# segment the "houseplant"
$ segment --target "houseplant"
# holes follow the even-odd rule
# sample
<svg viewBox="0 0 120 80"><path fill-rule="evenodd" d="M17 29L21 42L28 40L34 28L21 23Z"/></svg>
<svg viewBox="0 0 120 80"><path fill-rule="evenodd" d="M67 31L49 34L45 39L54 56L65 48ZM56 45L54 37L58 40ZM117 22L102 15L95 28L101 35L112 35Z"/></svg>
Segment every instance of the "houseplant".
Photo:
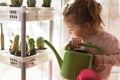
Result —
<svg viewBox="0 0 120 80"><path fill-rule="evenodd" d="M51 1L53 0L43 0L42 8L43 7L51 7Z"/></svg>
<svg viewBox="0 0 120 80"><path fill-rule="evenodd" d="M36 0L27 0L27 6L30 7L35 7L36 3Z"/></svg>
<svg viewBox="0 0 120 80"><path fill-rule="evenodd" d="M11 0L11 5L9 6L14 7L21 7L22 6L23 0Z"/></svg>

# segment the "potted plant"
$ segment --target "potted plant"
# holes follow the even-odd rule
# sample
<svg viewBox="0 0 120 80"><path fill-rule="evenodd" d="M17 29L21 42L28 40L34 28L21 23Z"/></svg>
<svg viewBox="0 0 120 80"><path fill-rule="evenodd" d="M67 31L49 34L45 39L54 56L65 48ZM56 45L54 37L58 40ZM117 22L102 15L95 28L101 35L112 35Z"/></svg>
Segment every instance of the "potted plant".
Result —
<svg viewBox="0 0 120 80"><path fill-rule="evenodd" d="M22 6L23 0L11 0L11 5L9 6L14 7L21 7Z"/></svg>
<svg viewBox="0 0 120 80"><path fill-rule="evenodd" d="M33 38L29 38L28 41L28 50L30 54L31 55L32 55L36 54L35 43L35 42Z"/></svg>
<svg viewBox="0 0 120 80"><path fill-rule="evenodd" d="M7 6L7 3L3 2L2 3L1 1L0 6Z"/></svg>
<svg viewBox="0 0 120 80"><path fill-rule="evenodd" d="M11 44L10 49L9 49L11 54L15 55L16 52L17 54L19 47L19 35L15 35L14 38L14 40L10 40Z"/></svg>
<svg viewBox="0 0 120 80"><path fill-rule="evenodd" d="M27 0L27 6L30 7L35 7L36 3L36 0Z"/></svg>
<svg viewBox="0 0 120 80"><path fill-rule="evenodd" d="M43 0L42 8L43 7L51 7L51 0Z"/></svg>
<svg viewBox="0 0 120 80"><path fill-rule="evenodd" d="M45 47L44 38L43 37L38 37L36 41L36 45L37 49L36 48L37 52L38 53L42 52L47 49Z"/></svg>

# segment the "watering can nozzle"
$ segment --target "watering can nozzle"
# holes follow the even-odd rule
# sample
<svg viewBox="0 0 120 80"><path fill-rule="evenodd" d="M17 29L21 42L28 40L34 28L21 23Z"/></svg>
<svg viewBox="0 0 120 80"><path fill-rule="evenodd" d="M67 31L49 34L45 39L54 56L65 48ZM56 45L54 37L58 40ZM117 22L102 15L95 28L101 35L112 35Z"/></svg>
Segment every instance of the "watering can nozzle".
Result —
<svg viewBox="0 0 120 80"><path fill-rule="evenodd" d="M51 43L46 40L43 41L51 48L55 55L57 59L60 69L61 69L63 60L62 59L57 51Z"/></svg>

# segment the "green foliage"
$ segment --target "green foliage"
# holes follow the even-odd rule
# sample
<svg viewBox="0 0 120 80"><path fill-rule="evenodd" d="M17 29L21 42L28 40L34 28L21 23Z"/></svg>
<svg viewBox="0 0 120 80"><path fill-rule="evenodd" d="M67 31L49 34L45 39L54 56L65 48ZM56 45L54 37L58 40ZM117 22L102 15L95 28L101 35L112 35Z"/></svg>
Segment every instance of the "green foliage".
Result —
<svg viewBox="0 0 120 80"><path fill-rule="evenodd" d="M18 51L19 47L19 35L15 35L13 42L11 46L11 51Z"/></svg>
<svg viewBox="0 0 120 80"><path fill-rule="evenodd" d="M35 50L35 42L33 38L29 38L28 41L28 46L29 50Z"/></svg>
<svg viewBox="0 0 120 80"><path fill-rule="evenodd" d="M43 2L42 6L45 7L50 7L51 5L51 0L43 0Z"/></svg>
<svg viewBox="0 0 120 80"><path fill-rule="evenodd" d="M11 5L15 7L16 5L16 7L20 7L22 4L23 0L11 0Z"/></svg>
<svg viewBox="0 0 120 80"><path fill-rule="evenodd" d="M38 37L36 41L36 45L38 49L43 49L44 47L44 38L42 37Z"/></svg>
<svg viewBox="0 0 120 80"><path fill-rule="evenodd" d="M1 1L0 6L7 6L7 3L3 2L2 3Z"/></svg>
<svg viewBox="0 0 120 80"><path fill-rule="evenodd" d="M36 0L27 0L27 6L30 7L35 7L36 3Z"/></svg>

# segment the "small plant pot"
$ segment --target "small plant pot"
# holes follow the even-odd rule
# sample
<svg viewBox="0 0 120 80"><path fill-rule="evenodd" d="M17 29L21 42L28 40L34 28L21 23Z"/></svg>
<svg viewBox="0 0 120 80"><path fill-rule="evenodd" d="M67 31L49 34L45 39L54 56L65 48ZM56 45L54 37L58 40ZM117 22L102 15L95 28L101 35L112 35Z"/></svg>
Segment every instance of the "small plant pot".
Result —
<svg viewBox="0 0 120 80"><path fill-rule="evenodd" d="M15 55L15 51L10 51L10 54Z"/></svg>
<svg viewBox="0 0 120 80"><path fill-rule="evenodd" d="M36 52L39 53L45 52L47 48L44 48L40 49L36 49Z"/></svg>
<svg viewBox="0 0 120 80"><path fill-rule="evenodd" d="M21 56L21 52L20 51L16 51L14 55L17 56Z"/></svg>
<svg viewBox="0 0 120 80"><path fill-rule="evenodd" d="M30 52L30 56L35 55L37 53L36 50L30 50L29 54Z"/></svg>
<svg viewBox="0 0 120 80"><path fill-rule="evenodd" d="M21 52L19 51L10 51L11 56L12 55L21 57ZM31 56L27 53L26 52L26 57L29 56ZM34 54L34 53L33 52L33 54Z"/></svg>

